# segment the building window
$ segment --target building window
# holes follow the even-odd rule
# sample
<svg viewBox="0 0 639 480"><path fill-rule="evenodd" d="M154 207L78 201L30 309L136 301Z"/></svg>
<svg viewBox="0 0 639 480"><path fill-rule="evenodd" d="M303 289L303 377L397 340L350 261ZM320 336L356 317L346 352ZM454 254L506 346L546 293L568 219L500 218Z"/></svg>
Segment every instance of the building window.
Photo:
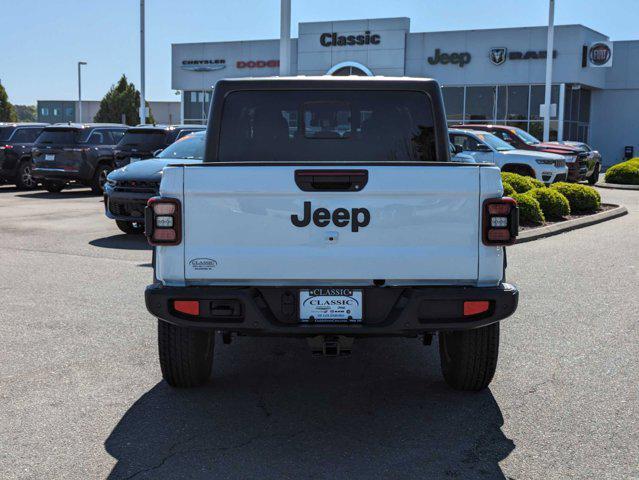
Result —
<svg viewBox="0 0 639 480"><path fill-rule="evenodd" d="M42 108L41 109L41 114L44 116L48 116L49 114L49 109L44 107Z"/></svg>
<svg viewBox="0 0 639 480"><path fill-rule="evenodd" d="M470 121L484 121L493 120L495 116L495 93L496 87L492 86L485 87L466 87L465 120Z"/></svg>
<svg viewBox="0 0 639 480"><path fill-rule="evenodd" d="M540 106L545 103L545 85L533 85L531 88L530 115L530 120L543 120L540 114ZM559 86L554 84L551 88L551 104L559 105ZM550 118L557 118L558 114L557 110L557 114Z"/></svg>
<svg viewBox="0 0 639 480"><path fill-rule="evenodd" d="M74 109L71 107L67 107L65 110L65 115L68 117L73 117L74 115Z"/></svg>
<svg viewBox="0 0 639 480"><path fill-rule="evenodd" d="M564 129L563 136L564 140L571 140L575 141L588 142L590 111L591 91L578 85L573 85L566 88L564 111Z"/></svg>
<svg viewBox="0 0 639 480"><path fill-rule="evenodd" d="M59 111L58 108L54 108L53 111L53 116L57 116L56 117L59 115Z"/></svg>
<svg viewBox="0 0 639 480"><path fill-rule="evenodd" d="M463 121L464 94L464 87L444 87L442 90L447 119L452 120Z"/></svg>

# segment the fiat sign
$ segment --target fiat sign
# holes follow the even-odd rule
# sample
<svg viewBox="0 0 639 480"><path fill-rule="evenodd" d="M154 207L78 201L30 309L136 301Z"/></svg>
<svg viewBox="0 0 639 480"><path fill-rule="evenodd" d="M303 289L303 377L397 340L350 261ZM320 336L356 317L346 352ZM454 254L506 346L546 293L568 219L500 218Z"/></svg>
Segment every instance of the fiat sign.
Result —
<svg viewBox="0 0 639 480"><path fill-rule="evenodd" d="M588 51L588 64L592 67L612 67L613 51L612 42L597 42L590 45Z"/></svg>

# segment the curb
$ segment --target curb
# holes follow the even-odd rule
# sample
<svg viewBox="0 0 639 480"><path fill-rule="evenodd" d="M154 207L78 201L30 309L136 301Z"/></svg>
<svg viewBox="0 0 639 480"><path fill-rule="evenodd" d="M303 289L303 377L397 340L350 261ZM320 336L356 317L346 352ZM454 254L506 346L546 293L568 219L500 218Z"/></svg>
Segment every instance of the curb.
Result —
<svg viewBox="0 0 639 480"><path fill-rule="evenodd" d="M639 190L639 185L617 184L607 183L603 182L599 182L594 185L596 187L611 189L632 190Z"/></svg>
<svg viewBox="0 0 639 480"><path fill-rule="evenodd" d="M553 236L568 231L585 227L623 216L628 213L627 208L623 206L616 206L616 208L581 218L569 220L552 225L530 229L520 233L515 244L523 243L546 237Z"/></svg>

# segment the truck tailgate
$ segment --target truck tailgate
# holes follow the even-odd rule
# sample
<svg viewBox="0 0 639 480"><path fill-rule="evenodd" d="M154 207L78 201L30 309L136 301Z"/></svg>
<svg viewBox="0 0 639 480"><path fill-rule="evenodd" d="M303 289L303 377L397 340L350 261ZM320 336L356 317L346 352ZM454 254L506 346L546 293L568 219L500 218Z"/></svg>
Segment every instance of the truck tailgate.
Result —
<svg viewBox="0 0 639 480"><path fill-rule="evenodd" d="M183 213L184 275L188 283L226 282L239 283L336 280L356 282L382 278L388 282L407 281L473 283L478 277L480 170L477 166L449 165L384 165L312 167L313 170L359 170L368 172L368 183L360 191L302 191L295 181L295 171L310 169L302 165L245 165L211 164L184 167ZM316 216L305 222L305 209Z"/></svg>

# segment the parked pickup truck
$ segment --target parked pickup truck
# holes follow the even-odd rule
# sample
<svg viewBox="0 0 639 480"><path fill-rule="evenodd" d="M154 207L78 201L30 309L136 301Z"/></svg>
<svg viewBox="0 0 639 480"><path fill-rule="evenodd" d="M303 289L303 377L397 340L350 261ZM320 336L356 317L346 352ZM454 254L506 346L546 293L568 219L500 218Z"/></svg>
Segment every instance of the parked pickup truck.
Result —
<svg viewBox="0 0 639 480"><path fill-rule="evenodd" d="M450 162L448 135L439 84L431 79L301 77L223 80L216 85L207 133L204 163L165 167L158 197L150 198L145 215L145 232L154 248L154 283L146 288L146 306L158 320L159 356L163 377L171 386L188 387L205 383L211 374L215 332L227 343L236 335L305 337L314 353L332 355L349 353L354 338L370 336L422 338L427 345L437 333L443 377L455 389L480 390L487 386L493 377L498 357L499 321L511 315L517 307L518 289L505 282L505 245L513 244L518 230L518 210L514 199L504 198L499 169L491 164Z"/></svg>

